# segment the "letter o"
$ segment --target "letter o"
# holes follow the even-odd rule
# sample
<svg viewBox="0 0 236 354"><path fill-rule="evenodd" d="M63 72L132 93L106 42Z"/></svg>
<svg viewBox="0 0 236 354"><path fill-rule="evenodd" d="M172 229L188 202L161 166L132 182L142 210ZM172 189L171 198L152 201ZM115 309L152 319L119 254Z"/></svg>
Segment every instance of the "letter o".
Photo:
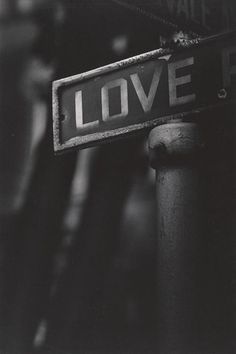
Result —
<svg viewBox="0 0 236 354"><path fill-rule="evenodd" d="M120 118L124 117L128 115L128 87L127 82L124 78L120 78L112 81L103 86L101 90L102 113L102 120L105 122L111 119ZM113 116L110 115L109 104L109 90L116 87L120 87L121 107L121 112L117 114L111 115Z"/></svg>

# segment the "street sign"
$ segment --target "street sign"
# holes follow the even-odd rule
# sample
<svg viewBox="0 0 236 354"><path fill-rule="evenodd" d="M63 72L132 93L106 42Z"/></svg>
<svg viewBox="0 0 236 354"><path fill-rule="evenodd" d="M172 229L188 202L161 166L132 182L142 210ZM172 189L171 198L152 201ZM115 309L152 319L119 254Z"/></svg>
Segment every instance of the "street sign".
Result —
<svg viewBox="0 0 236 354"><path fill-rule="evenodd" d="M194 41L184 47L180 47L173 51L161 49L147 53L94 70L67 78L55 81L53 85L54 148L56 152L74 148L81 148L94 145L143 130L148 129L173 119L196 114L202 111L234 102L236 98L236 31Z"/></svg>
<svg viewBox="0 0 236 354"><path fill-rule="evenodd" d="M234 0L224 1L226 0L155 0L157 11L163 13L166 17L171 19L181 27L188 29L191 29L197 33L205 35L208 34L215 34L224 30L228 30L235 27L236 23L236 4Z"/></svg>
<svg viewBox="0 0 236 354"><path fill-rule="evenodd" d="M111 0L114 2L132 11L135 11L140 14L158 22L163 30L185 30L189 33L201 35L205 35L216 34L228 30L236 28L236 4L235 0L154 0Z"/></svg>

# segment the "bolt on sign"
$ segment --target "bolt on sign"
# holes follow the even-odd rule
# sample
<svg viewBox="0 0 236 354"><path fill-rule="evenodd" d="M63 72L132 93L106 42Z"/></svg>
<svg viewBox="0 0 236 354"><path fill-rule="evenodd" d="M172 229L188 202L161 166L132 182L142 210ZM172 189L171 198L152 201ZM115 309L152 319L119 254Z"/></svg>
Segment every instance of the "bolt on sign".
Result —
<svg viewBox="0 0 236 354"><path fill-rule="evenodd" d="M111 141L118 137L125 136L149 129L168 120L196 114L211 108L234 103L236 96L236 31L192 42L185 47L179 47L174 51L161 49L147 53L78 75L55 81L53 85L54 146L56 152L74 148L81 148L95 145L102 142Z"/></svg>

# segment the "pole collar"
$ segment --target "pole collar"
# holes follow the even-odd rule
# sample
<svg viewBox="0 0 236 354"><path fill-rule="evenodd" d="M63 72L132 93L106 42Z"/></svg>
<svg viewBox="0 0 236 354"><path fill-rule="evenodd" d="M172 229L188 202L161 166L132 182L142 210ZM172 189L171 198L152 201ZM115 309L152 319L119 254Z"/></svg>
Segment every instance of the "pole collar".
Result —
<svg viewBox="0 0 236 354"><path fill-rule="evenodd" d="M203 150L204 144L200 133L198 124L190 122L180 122L176 123L170 123L166 124L156 127L150 132L148 141L149 147L149 154L150 162L151 166L155 169L161 164L165 164L171 162L178 163L182 161L191 160L195 161L195 158L199 157L199 153Z"/></svg>

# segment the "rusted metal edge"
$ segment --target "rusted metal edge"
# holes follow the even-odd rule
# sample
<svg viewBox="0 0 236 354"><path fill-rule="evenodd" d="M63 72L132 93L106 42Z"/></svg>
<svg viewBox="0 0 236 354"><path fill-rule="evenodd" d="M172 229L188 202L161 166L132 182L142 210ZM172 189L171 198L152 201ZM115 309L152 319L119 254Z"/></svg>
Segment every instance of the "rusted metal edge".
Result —
<svg viewBox="0 0 236 354"><path fill-rule="evenodd" d="M143 131L147 131L159 125L161 125L174 120L177 121L179 120L184 121L193 121L197 120L201 113L211 111L211 110L223 107L235 105L236 107L236 100L229 100L231 101L217 103L219 104L200 107L193 110L160 117L141 123L104 132L96 133L72 138L65 143L60 143L58 133L59 133L58 124L54 119L54 150L56 154L69 151L74 148L79 146L80 149L88 148L89 147L94 146L94 140L99 144L106 143L108 138L118 138L116 139L127 137L135 133ZM54 104L59 104L56 100Z"/></svg>
<svg viewBox="0 0 236 354"><path fill-rule="evenodd" d="M101 143L108 138L123 135L132 134L132 132L150 128L169 120L182 118L185 116L195 114L201 112L209 107L200 108L196 110L163 117L126 127L120 128L106 132L95 133L85 136L81 136L73 138L64 143L60 143L60 131L59 126L60 122L59 101L59 92L63 87L96 77L102 74L106 74L110 72L114 72L120 69L124 68L153 59L161 58L171 54L175 54L187 49L197 47L200 45L209 43L236 35L236 30L226 31L219 34L203 38L195 39L186 41L186 43L181 43L176 49L165 49L161 48L139 55L101 67L79 74L53 81L52 85L53 125L54 151L57 153L63 150L71 149L79 145L81 149L91 146L95 140Z"/></svg>
<svg viewBox="0 0 236 354"><path fill-rule="evenodd" d="M52 95L52 99L53 117L53 140L54 150L55 152L60 151L63 144L60 143L59 130L60 132L59 125L60 124L59 117L59 104L58 85L55 83L53 83Z"/></svg>

